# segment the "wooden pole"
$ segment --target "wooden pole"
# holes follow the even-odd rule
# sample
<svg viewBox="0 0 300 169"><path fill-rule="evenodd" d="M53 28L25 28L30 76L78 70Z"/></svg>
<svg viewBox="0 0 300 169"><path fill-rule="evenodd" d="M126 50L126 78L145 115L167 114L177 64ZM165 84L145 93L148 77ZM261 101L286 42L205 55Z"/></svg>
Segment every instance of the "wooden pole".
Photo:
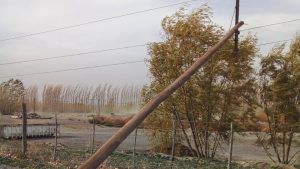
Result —
<svg viewBox="0 0 300 169"><path fill-rule="evenodd" d="M239 30L236 30L235 34L234 43L234 52L233 52L235 57L237 57L238 53L238 48L239 36L239 32L240 34ZM236 11L235 16L235 23L236 25L239 21L239 12L240 0L236 0L235 13Z"/></svg>
<svg viewBox="0 0 300 169"><path fill-rule="evenodd" d="M231 130L230 133L231 131L230 140L230 145L229 152L228 163L228 167L226 168L231 169L232 154L233 148L233 139L234 135L233 130L233 123L231 122L230 126Z"/></svg>
<svg viewBox="0 0 300 169"><path fill-rule="evenodd" d="M27 147L27 114L26 103L23 102L22 105L22 150L24 157L26 157Z"/></svg>
<svg viewBox="0 0 300 169"><path fill-rule="evenodd" d="M134 139L133 152L133 168L135 168L135 157L136 149L137 135L138 129L136 129L135 132Z"/></svg>
<svg viewBox="0 0 300 169"><path fill-rule="evenodd" d="M57 113L55 113L55 144L54 149L53 160L56 161L57 151L57 136L58 126L57 117Z"/></svg>
<svg viewBox="0 0 300 169"><path fill-rule="evenodd" d="M244 24L243 22L240 22L232 28L217 44L210 48L208 50L204 55L196 60L196 62L181 75L172 83L161 92L158 94L139 111L135 114L133 118L128 122L120 129L104 144L103 144L101 148L96 151L94 155L93 155L80 166L79 165L79 169L96 169L122 142L127 138L130 133L140 125L147 116L174 92L179 88L187 81L188 81L193 74L197 72L200 67L207 62L210 57L220 48L224 45L229 38L234 34L236 30Z"/></svg>

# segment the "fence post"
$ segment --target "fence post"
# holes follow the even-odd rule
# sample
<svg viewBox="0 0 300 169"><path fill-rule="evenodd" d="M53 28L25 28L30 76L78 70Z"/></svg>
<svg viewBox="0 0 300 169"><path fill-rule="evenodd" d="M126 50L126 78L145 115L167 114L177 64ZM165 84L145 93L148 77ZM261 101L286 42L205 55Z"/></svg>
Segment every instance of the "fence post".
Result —
<svg viewBox="0 0 300 169"><path fill-rule="evenodd" d="M93 130L92 137L92 141L91 154L93 154L94 150L95 134L95 115L93 115Z"/></svg>
<svg viewBox="0 0 300 169"><path fill-rule="evenodd" d="M234 134L233 129L233 124L231 121L230 126L231 130L229 131L231 132L230 139L230 144L229 153L228 164L227 168L230 169L231 169L231 162L232 158L233 144L233 138Z"/></svg>
<svg viewBox="0 0 300 169"><path fill-rule="evenodd" d="M24 156L25 157L26 157L27 147L27 114L26 103L23 102L22 105L22 152Z"/></svg>
<svg viewBox="0 0 300 169"><path fill-rule="evenodd" d="M57 134L58 126L57 117L57 113L55 113L55 143L54 148L53 161L56 161L57 151Z"/></svg>
<svg viewBox="0 0 300 169"><path fill-rule="evenodd" d="M173 166L174 157L175 151L175 146L176 142L175 144L176 140L176 127L175 118L174 116L172 123L172 131L173 129L172 134L172 145L171 160L171 169Z"/></svg>
<svg viewBox="0 0 300 169"><path fill-rule="evenodd" d="M135 150L136 146L137 138L137 134L138 128L136 128L135 133L134 140L133 153L133 168L135 168L135 156L136 148Z"/></svg>

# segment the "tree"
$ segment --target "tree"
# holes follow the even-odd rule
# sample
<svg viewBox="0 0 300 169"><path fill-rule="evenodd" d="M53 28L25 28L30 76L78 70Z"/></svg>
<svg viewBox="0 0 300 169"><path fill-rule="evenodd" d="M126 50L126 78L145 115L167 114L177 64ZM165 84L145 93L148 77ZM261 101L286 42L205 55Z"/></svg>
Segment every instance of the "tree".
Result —
<svg viewBox="0 0 300 169"><path fill-rule="evenodd" d="M189 147L194 156L202 158L213 158L219 145L219 141L228 137L229 122L233 121L239 115L245 117L252 113L255 102L255 91L254 87L255 83L254 74L252 63L256 53L256 39L249 35L241 39L239 46L239 53L237 57L233 57L233 43L231 39L225 46L216 53L214 57L193 76L184 86L179 89L169 98L153 113L146 120L146 126L148 126L152 142L154 146L161 146L162 151L170 142L172 119L176 119L176 125L180 131L178 134L177 142L181 141ZM189 67L193 64L194 60L205 53L209 47L217 43L224 34L223 29L211 21L211 9L205 5L187 15L184 9L181 9L173 15L163 19L162 26L164 33L164 41L150 44L149 49L150 59L148 60L152 79L151 84L143 88L143 93L144 103L148 101L154 94L158 93L173 81Z"/></svg>
<svg viewBox="0 0 300 169"><path fill-rule="evenodd" d="M282 44L274 47L267 56L262 59L261 64L260 76L261 80L260 84L261 104L267 116L268 128L267 134L260 136L260 142L271 160L286 164L290 163L295 155L290 156L292 143L297 125L299 125L300 117L299 105L300 93L300 47L300 36L299 34L291 44L288 52L284 52L285 44ZM274 151L276 159L272 157Z"/></svg>
<svg viewBox="0 0 300 169"><path fill-rule="evenodd" d="M16 79L11 79L7 81L0 84L0 112L3 114L11 114L14 112L20 111L21 105L21 104L25 91L23 84L20 80Z"/></svg>

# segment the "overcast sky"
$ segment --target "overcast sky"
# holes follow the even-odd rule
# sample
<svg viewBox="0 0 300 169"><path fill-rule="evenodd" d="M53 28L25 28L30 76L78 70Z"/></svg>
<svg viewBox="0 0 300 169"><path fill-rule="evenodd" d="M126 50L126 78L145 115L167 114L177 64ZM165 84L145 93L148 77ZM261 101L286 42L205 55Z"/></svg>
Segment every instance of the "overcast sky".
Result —
<svg viewBox="0 0 300 169"><path fill-rule="evenodd" d="M172 14L184 5L171 7L119 18L59 31L23 38L0 42L0 64L10 62L32 59L50 57L97 50L155 42L161 40L162 31L160 25L161 20L166 16ZM181 2L184 1L166 0L83 0L0 0L0 40L16 36L24 35L105 18ZM19 77L25 85L64 84L69 85L76 84L93 86L103 82L115 85L134 84L146 84L149 80L149 74L145 63L134 63L130 64L92 69L49 74ZM147 57L147 47L139 47L129 49L77 56L53 60L7 65L0 65L0 76L11 76L22 74L57 70L89 66L93 66L143 60ZM241 0L240 19L247 23L244 28L300 18L300 0ZM190 9L194 9L206 3L212 8L214 15L212 20L228 29L234 9L235 0L199 0L185 5ZM252 30L257 36L260 43L275 41L293 38L300 29L300 21L260 29ZM261 47L262 54L270 49L271 45ZM8 80L8 78L1 78L0 82Z"/></svg>

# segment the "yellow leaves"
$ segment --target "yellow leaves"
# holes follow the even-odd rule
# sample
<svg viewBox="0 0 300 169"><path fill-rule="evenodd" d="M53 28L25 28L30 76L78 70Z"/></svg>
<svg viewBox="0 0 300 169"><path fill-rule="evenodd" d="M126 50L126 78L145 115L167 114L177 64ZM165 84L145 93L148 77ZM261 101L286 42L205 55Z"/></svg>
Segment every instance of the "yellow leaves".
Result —
<svg viewBox="0 0 300 169"><path fill-rule="evenodd" d="M292 41L290 45L290 49L288 53L289 57L289 58L293 60L299 64L300 62L300 34L297 34L297 35L293 41Z"/></svg>
<svg viewBox="0 0 300 169"><path fill-rule="evenodd" d="M249 36L240 39L240 49L238 57L233 57L232 53L233 49L233 41L231 40L226 43L223 48L216 52L214 57L207 62L184 86L179 89L158 108L147 120L148 124L152 126L158 126L157 131L161 127L169 127L170 121L175 112L178 116L179 120L185 120L188 118L200 123L206 122L209 120L216 122L223 116L226 120L234 118L232 111L236 112L246 110L253 111L250 108L255 100L255 94L254 85L247 83L254 79L252 63L256 55L256 38ZM149 44L149 51L150 57L149 62L150 72L152 76L150 87L148 89L150 93L158 93L185 71L189 67L194 63L195 59L201 57L207 50L211 46L217 43L224 33L224 29L211 21L211 16L210 9L206 5L188 14L181 10L171 16L165 18L162 22L163 29L166 37L162 42ZM165 135L158 135L154 132L152 132L158 140ZM145 94L143 98L149 98Z"/></svg>
<svg viewBox="0 0 300 169"><path fill-rule="evenodd" d="M299 70L300 64L299 59L295 51L300 47L294 44L300 43L300 38L297 36L290 46L288 52L285 52L285 44L281 44L274 46L267 56L262 59L261 64L260 76L262 80L261 81L262 84L261 89L262 102L264 103L264 109L268 108L271 119L271 123L275 123L280 119L276 116L283 112L288 116L293 117L286 121L286 123L291 124L297 121L297 116L299 113L298 109L299 105L298 101L297 101L299 97L300 81L299 82L300 76L299 71L294 70Z"/></svg>

